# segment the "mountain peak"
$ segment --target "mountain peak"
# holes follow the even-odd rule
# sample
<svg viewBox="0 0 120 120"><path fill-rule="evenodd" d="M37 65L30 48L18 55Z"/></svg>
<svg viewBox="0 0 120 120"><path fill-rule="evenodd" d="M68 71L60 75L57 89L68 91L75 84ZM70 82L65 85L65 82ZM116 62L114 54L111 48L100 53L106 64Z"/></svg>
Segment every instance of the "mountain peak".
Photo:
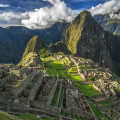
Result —
<svg viewBox="0 0 120 120"><path fill-rule="evenodd" d="M101 26L96 22L95 21L92 16L90 12L86 11L83 11L75 18L69 27L66 31L65 35L63 39L67 47L72 53L73 54L80 57L92 59L96 62L103 66L108 67L110 66L112 69L112 61L111 59L109 50L107 48L105 37L105 33Z"/></svg>
<svg viewBox="0 0 120 120"><path fill-rule="evenodd" d="M85 11L81 12L78 16L77 15L73 21L74 22L75 22L81 19L85 20L87 18L92 18L92 16L90 12L88 11Z"/></svg>
<svg viewBox="0 0 120 120"><path fill-rule="evenodd" d="M24 53L23 55L23 59L27 54L34 52L35 52L42 47L43 44L41 38L40 40L39 36L34 36L28 43Z"/></svg>
<svg viewBox="0 0 120 120"><path fill-rule="evenodd" d="M94 29L94 25L97 29L99 27L100 29L99 30L101 29L102 30L101 26L98 25L97 22L95 22L90 12L86 11L84 11L80 13L73 21L67 30L65 35L63 39L63 40L68 47L69 50L74 54L78 53L77 52L77 48L76 50L77 46L77 43L82 35L83 33L88 34L84 32L88 32L88 31L85 30L90 29Z"/></svg>

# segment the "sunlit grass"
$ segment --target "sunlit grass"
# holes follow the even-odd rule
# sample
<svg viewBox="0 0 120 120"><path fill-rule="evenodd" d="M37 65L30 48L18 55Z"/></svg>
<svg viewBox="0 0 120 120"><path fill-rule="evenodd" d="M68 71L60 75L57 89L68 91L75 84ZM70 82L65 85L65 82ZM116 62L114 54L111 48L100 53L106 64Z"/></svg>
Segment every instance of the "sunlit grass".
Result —
<svg viewBox="0 0 120 120"><path fill-rule="evenodd" d="M109 120L110 120L110 119L103 115L96 106L90 103L89 104L90 106L98 119Z"/></svg>
<svg viewBox="0 0 120 120"><path fill-rule="evenodd" d="M82 84L76 83L77 85L81 90L84 94L86 96L90 97L95 95L99 95L101 93L95 89L93 85Z"/></svg>
<svg viewBox="0 0 120 120"><path fill-rule="evenodd" d="M29 114L23 114L16 116L20 118L23 120L53 120L53 118L43 118L45 119L41 118L37 118L37 115ZM7 120L7 119L6 118L6 120ZM9 119L8 118L8 120L9 120Z"/></svg>
<svg viewBox="0 0 120 120"><path fill-rule="evenodd" d="M0 113L0 120L14 120L12 119L5 114L4 113Z"/></svg>

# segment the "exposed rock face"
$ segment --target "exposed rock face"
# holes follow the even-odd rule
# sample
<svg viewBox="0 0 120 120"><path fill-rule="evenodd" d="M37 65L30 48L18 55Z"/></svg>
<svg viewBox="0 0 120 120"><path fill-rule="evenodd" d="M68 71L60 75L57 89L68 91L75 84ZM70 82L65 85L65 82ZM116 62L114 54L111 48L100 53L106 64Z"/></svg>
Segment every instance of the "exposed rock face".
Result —
<svg viewBox="0 0 120 120"><path fill-rule="evenodd" d="M110 68L112 70L118 71L118 69L116 69L115 61L118 61L118 57L120 53L120 48L118 47L120 44L119 36L115 36L111 33L107 32L105 32L101 26L96 22L94 20L90 13L88 11L84 11L76 17L71 24L67 30L63 39L68 48L74 55L79 56L85 58L93 59L96 63L97 62L102 66Z"/></svg>
<svg viewBox="0 0 120 120"><path fill-rule="evenodd" d="M43 45L42 41L41 40L38 36L34 36L28 43L24 53L23 56L23 58L30 53L35 52L40 49Z"/></svg>

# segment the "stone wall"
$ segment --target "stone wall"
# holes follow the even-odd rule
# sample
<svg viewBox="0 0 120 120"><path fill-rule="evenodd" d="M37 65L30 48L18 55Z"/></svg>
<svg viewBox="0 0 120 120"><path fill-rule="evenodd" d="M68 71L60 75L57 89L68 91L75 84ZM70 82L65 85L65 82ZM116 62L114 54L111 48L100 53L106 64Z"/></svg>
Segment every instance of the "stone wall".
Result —
<svg viewBox="0 0 120 120"><path fill-rule="evenodd" d="M57 102L57 106L58 106L60 99L60 97L62 93L61 94L62 90L62 83L60 83L59 93Z"/></svg>
<svg viewBox="0 0 120 120"><path fill-rule="evenodd" d="M20 114L24 113L22 114L29 113L39 115L46 115L51 116L55 116L58 114L52 113L51 114L51 110L47 111L39 109L33 108L21 108L13 106L10 107L11 112L12 112L16 113L14 112L18 113L22 113Z"/></svg>
<svg viewBox="0 0 120 120"><path fill-rule="evenodd" d="M73 108L72 107L71 112L73 115L77 115L77 116L89 119L96 118L96 116L94 116L94 115L87 112L83 112L81 109L77 108Z"/></svg>
<svg viewBox="0 0 120 120"><path fill-rule="evenodd" d="M13 74L15 74L17 76L23 76L24 73L27 72L28 68L26 67L16 70L12 69L10 69L10 73Z"/></svg>
<svg viewBox="0 0 120 120"><path fill-rule="evenodd" d="M81 80L84 80L85 82L86 79L84 75L84 74L81 73L79 67L79 62L77 63L74 58L71 57L70 60L71 58L72 62L74 62L75 65L78 73L79 77L83 79Z"/></svg>
<svg viewBox="0 0 120 120"><path fill-rule="evenodd" d="M33 107L44 110L50 112L54 114L58 114L57 115L61 113L61 108L54 107L54 106L45 105L41 104L39 101L30 101L31 108L32 107Z"/></svg>
<svg viewBox="0 0 120 120"><path fill-rule="evenodd" d="M66 114L70 114L77 115L79 117L85 118L89 119L96 118L96 116L87 112L80 110L82 109L76 108L69 108L67 109L63 109L64 113Z"/></svg>
<svg viewBox="0 0 120 120"><path fill-rule="evenodd" d="M49 101L48 99L47 105L50 105L54 96L58 83L58 81L55 81L55 84L54 84L50 94L49 97Z"/></svg>
<svg viewBox="0 0 120 120"><path fill-rule="evenodd" d="M0 79L0 88L4 87L5 84L10 83L15 77L16 79L15 75L10 75L2 79Z"/></svg>
<svg viewBox="0 0 120 120"><path fill-rule="evenodd" d="M27 78L23 80L21 84L17 87L16 88L14 91L14 98L17 98L20 93L25 89L26 89L26 88L31 81L32 81L36 74L36 71L34 71L30 74L29 74Z"/></svg>
<svg viewBox="0 0 120 120"><path fill-rule="evenodd" d="M39 88L42 83L43 78L42 74L41 76L37 82L36 82L34 87L33 88L30 92L29 99L32 100L34 99Z"/></svg>

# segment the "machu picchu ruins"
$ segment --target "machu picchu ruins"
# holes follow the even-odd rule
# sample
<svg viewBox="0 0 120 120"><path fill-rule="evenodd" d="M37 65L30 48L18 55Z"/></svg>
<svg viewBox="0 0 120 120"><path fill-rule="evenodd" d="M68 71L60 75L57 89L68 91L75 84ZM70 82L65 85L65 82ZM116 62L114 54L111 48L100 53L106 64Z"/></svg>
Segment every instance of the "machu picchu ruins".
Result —
<svg viewBox="0 0 120 120"><path fill-rule="evenodd" d="M74 57L67 55L54 55L50 57L44 59L48 59L48 62L44 61L38 64L31 63L27 66L18 65L9 65L6 70L2 68L6 68L1 63L0 74L0 110L3 110L11 114L16 114L29 113L38 115L43 116L45 115L50 116L57 116L61 119L68 120L74 120L74 115L81 118L88 119L92 120L92 119L96 120L98 119L91 106L91 104L95 104L105 116L112 118L113 116L108 115L111 113L102 112L103 107L100 103L108 101L111 102L111 104L107 106L112 109L112 99L116 99L118 102L118 98L115 89L119 88L119 83L113 79L113 74L108 68L98 67L100 66L91 60L78 57ZM57 61L64 67L62 68L56 67L55 70L59 72L56 74L50 74L49 67L47 63ZM79 86L91 86L89 89L91 92L95 90L96 94L86 96L85 91ZM77 75L79 79L75 81L70 78L71 75ZM62 69L66 75L65 77L59 73ZM119 114L114 114L114 119L117 120ZM50 67L51 71L53 69ZM68 73L68 77L66 77Z"/></svg>

